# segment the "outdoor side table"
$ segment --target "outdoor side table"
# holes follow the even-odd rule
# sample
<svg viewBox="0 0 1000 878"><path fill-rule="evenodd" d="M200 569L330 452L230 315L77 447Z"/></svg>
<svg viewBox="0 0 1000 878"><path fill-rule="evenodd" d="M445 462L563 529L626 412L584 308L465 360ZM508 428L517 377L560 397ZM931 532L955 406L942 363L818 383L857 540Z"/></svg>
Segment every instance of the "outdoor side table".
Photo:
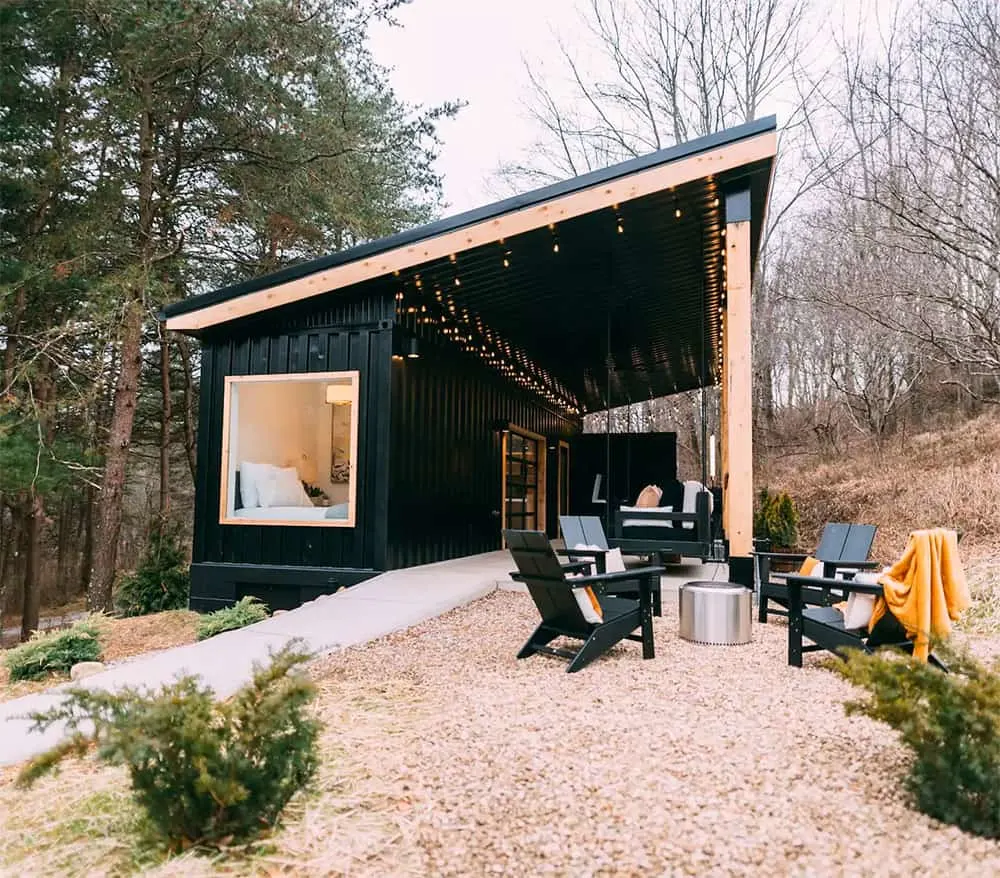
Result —
<svg viewBox="0 0 1000 878"><path fill-rule="evenodd" d="M732 583L704 581L693 581L682 585L679 590L680 637L693 642L722 645L748 644L751 639L751 590Z"/></svg>

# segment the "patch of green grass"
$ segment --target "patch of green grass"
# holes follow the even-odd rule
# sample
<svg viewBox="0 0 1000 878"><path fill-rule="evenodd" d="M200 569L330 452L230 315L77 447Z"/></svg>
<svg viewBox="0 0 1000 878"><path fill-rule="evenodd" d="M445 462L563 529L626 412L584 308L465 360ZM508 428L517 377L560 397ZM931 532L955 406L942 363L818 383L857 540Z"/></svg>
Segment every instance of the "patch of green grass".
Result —
<svg viewBox="0 0 1000 878"><path fill-rule="evenodd" d="M100 641L102 630L102 616L91 615L77 622L67 629L49 632L35 632L28 642L7 651L4 660L12 682L40 679L52 673L68 673L72 666L79 662L100 660L102 652Z"/></svg>
<svg viewBox="0 0 1000 878"><path fill-rule="evenodd" d="M268 617L268 607L256 598L250 596L246 596L232 606L224 608L206 615L199 620L197 628L197 640L203 640L226 631L239 629L263 620Z"/></svg>

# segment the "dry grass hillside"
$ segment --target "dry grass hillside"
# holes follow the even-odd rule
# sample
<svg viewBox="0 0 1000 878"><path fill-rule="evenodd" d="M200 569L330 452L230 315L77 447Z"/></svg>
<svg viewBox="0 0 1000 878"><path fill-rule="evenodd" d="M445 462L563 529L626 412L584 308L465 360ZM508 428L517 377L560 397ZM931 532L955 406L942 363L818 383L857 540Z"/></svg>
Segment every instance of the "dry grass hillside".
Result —
<svg viewBox="0 0 1000 878"><path fill-rule="evenodd" d="M759 467L758 484L790 493L800 512L800 548L814 547L823 523L830 521L853 521L879 525L872 557L888 564L900 554L912 529L943 525L960 529L964 534L961 546L975 603L964 626L983 633L1000 631L1000 422L1000 415L986 414L957 428L925 432L878 450L859 445L833 459L809 455L776 456Z"/></svg>
<svg viewBox="0 0 1000 878"><path fill-rule="evenodd" d="M889 560L900 553L911 529L933 526L949 526L963 530L962 554L971 559L1000 555L1000 416L984 415L956 429L923 433L887 447L879 453L870 447L856 446L834 460L805 456L772 459L761 468L768 488L788 491L795 501L801 517L800 542L804 547L813 546L824 521L850 521L877 524L879 529L873 554L880 559Z"/></svg>

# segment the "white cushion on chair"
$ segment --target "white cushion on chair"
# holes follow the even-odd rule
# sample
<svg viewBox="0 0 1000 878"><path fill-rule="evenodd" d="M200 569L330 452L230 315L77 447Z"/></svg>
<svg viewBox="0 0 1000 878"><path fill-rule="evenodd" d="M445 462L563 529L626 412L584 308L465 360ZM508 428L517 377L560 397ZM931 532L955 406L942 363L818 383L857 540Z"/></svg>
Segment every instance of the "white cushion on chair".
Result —
<svg viewBox="0 0 1000 878"><path fill-rule="evenodd" d="M691 480L683 482L684 492L682 511L683 513L694 514L697 510L697 496L701 493L705 492L705 487L698 481ZM682 522L682 528L690 530L695 528L695 522L690 521ZM708 492L708 507L710 516L713 508L713 498L710 492Z"/></svg>
<svg viewBox="0 0 1000 878"><path fill-rule="evenodd" d="M598 597L590 586L573 589L573 593L585 621L592 624L603 624L603 612ZM568 574L566 579L582 578L585 574Z"/></svg>
<svg viewBox="0 0 1000 878"><path fill-rule="evenodd" d="M875 595L851 592L848 597L847 606L844 612L844 627L849 630L867 628L872 616L876 599ZM874 585L878 583L878 573L860 573L855 576L854 581L864 584Z"/></svg>
<svg viewBox="0 0 1000 878"><path fill-rule="evenodd" d="M620 548L615 548L607 551L605 555L605 571L608 573L625 572L626 568Z"/></svg>

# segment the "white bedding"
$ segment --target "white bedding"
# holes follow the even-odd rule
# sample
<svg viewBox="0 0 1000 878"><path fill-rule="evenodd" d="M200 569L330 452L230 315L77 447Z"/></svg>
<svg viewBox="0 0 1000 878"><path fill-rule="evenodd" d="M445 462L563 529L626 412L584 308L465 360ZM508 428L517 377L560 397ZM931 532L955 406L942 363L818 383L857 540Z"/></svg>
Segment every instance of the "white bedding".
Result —
<svg viewBox="0 0 1000 878"><path fill-rule="evenodd" d="M238 519L304 521L310 520L321 521L325 519L338 520L345 520L347 516L347 504L338 504L330 507L319 507L313 506L305 507L293 506L259 507L236 510L235 515Z"/></svg>

